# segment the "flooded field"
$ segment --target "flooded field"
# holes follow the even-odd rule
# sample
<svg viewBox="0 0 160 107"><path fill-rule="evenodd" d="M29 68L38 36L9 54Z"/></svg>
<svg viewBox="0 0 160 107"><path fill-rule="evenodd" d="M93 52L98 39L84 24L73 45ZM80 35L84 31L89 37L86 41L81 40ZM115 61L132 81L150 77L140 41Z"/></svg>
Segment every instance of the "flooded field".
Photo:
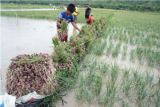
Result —
<svg viewBox="0 0 160 107"><path fill-rule="evenodd" d="M1 11L7 11L5 12L10 11L42 11L55 10L59 10L57 9L1 9Z"/></svg>
<svg viewBox="0 0 160 107"><path fill-rule="evenodd" d="M5 78L5 74L6 70L10 63L12 58L20 54L27 54L38 53L42 52L43 53L47 53L51 54L54 50L53 51L52 37L56 36L57 31L56 22L54 21L40 20L21 18L15 18L1 17L1 60L1 65L2 89L2 94L6 93L5 92L4 85ZM75 30L71 24L70 23L68 27L69 29L69 33L68 31L69 38L73 33L75 36L75 33L78 34L78 31ZM81 27L84 24L77 24L80 29Z"/></svg>
<svg viewBox="0 0 160 107"><path fill-rule="evenodd" d="M160 51L159 20L159 16L154 16L147 14L118 11L113 13L107 27L101 30L102 26L96 22L93 25L95 26L85 26L82 30L82 35L81 35L75 39L73 38L71 43L67 44L59 44L60 51L55 51L53 59L55 59L54 63L58 62L61 66L55 65L62 68L57 70L56 75L60 90L64 88L64 90L58 94L62 95L62 99L67 102L62 105L62 100L57 98L53 103L58 107L120 107L159 107L160 103ZM42 52L43 53L49 53L50 55L54 52L53 47L52 41L52 37L56 36L56 22L52 21L42 20L34 20L28 19L14 18L2 17L1 21L2 23L2 56L2 64L1 68L2 74L2 86L4 86L5 76L6 69L10 63L10 59L20 54L29 54ZM89 50L82 61L80 61L73 66L78 65L72 69L61 69L64 68L63 63L73 62L67 59L70 54L74 56L76 56L76 48L81 50L80 45L84 44L89 43L89 48L91 49L86 48L87 52ZM69 28L69 37L78 33L70 23ZM84 51L78 51L80 56ZM66 53L65 52L69 54L60 55L59 53ZM80 27L84 24L76 24ZM96 39L93 42L94 38L91 37L95 36ZM83 39L81 42L75 41ZM3 93L5 92L5 88L3 87ZM78 61L75 57L71 58ZM147 19L143 20L145 15ZM138 20L135 16L139 16ZM121 16L124 14L125 18ZM152 22L151 19L155 19ZM101 33L95 33L96 31ZM63 60L57 59L62 58ZM56 95L52 98L56 97Z"/></svg>

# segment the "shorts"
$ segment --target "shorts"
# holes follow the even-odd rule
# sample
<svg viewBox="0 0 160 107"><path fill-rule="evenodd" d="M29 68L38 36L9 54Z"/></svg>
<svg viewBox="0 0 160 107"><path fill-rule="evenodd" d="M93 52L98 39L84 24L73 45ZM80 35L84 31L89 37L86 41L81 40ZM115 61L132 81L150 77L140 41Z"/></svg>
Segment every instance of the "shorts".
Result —
<svg viewBox="0 0 160 107"><path fill-rule="evenodd" d="M74 20L77 20L77 15L73 15Z"/></svg>
<svg viewBox="0 0 160 107"><path fill-rule="evenodd" d="M91 24L90 21L87 21L87 24Z"/></svg>
<svg viewBox="0 0 160 107"><path fill-rule="evenodd" d="M85 18L89 18L89 15L85 15Z"/></svg>
<svg viewBox="0 0 160 107"><path fill-rule="evenodd" d="M59 40L67 42L68 40L68 31L67 31L63 33L63 37L61 39L61 35L60 37L61 33L59 31L60 28L57 27L57 32Z"/></svg>

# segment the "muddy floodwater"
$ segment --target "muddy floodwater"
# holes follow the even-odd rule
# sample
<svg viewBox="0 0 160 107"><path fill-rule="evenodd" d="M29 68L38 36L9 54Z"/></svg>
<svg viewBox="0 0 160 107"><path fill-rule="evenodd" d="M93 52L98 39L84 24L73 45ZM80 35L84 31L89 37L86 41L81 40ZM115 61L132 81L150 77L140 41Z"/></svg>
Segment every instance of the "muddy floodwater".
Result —
<svg viewBox="0 0 160 107"><path fill-rule="evenodd" d="M15 18L1 17L1 55L0 60L1 58L1 64L0 68L1 72L1 89L0 94L5 94L5 77L7 69L7 68L11 62L11 59L20 54L30 54L43 52L41 53L47 53L52 54L53 50L52 37L56 36L57 32L56 22L55 21L41 20L33 19L19 18ZM78 34L78 31L74 30L72 24L69 24L68 28L69 30L68 34L70 38L70 36ZM81 28L83 24L77 24L78 27Z"/></svg>

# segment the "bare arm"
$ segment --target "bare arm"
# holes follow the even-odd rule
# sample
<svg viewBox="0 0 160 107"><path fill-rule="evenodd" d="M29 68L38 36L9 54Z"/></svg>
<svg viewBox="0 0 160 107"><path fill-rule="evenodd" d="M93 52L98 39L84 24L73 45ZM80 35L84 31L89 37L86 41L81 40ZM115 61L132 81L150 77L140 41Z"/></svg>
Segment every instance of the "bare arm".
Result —
<svg viewBox="0 0 160 107"><path fill-rule="evenodd" d="M79 29L75 23L76 22L72 22L72 24L74 27L75 28L80 32L82 31Z"/></svg>
<svg viewBox="0 0 160 107"><path fill-rule="evenodd" d="M61 23L59 22L62 20L58 19L57 21L57 25L61 27Z"/></svg>
<svg viewBox="0 0 160 107"><path fill-rule="evenodd" d="M92 11L91 7L89 13L91 13L91 9Z"/></svg>
<svg viewBox="0 0 160 107"><path fill-rule="evenodd" d="M78 13L80 12L76 11L74 12Z"/></svg>

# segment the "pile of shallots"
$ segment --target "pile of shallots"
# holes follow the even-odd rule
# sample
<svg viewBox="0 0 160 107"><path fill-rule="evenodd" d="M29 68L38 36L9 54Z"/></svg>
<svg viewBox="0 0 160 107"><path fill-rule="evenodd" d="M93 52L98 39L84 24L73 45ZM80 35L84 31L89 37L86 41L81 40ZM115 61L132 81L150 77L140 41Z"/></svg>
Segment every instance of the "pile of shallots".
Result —
<svg viewBox="0 0 160 107"><path fill-rule="evenodd" d="M54 72L55 70L53 66L51 57L47 54L44 54L40 53L40 54L25 55L20 55L10 60L12 61L8 69L7 75L6 84L7 93L16 96L18 98L31 92L36 91L38 94L43 95L50 95L54 93L55 93L58 88L58 85L56 81L56 76L55 78Z"/></svg>

